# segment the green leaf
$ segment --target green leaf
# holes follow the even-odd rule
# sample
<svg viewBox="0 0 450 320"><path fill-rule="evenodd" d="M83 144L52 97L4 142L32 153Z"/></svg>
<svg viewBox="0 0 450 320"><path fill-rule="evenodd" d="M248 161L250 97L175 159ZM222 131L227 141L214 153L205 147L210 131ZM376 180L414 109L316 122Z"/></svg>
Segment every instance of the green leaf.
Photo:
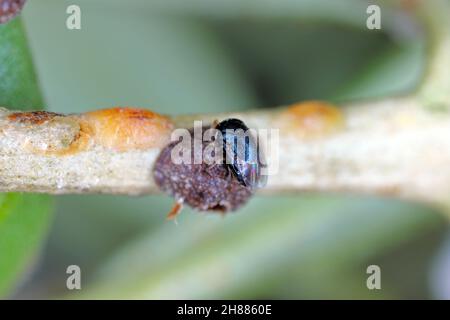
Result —
<svg viewBox="0 0 450 320"><path fill-rule="evenodd" d="M10 23L0 27L0 106L17 109L34 109L42 107L43 101L36 77L23 26L19 18Z"/></svg>
<svg viewBox="0 0 450 320"><path fill-rule="evenodd" d="M51 208L51 201L49 196L28 194L10 194L0 194L0 296L5 296L14 288L24 271L29 269L49 225ZM27 43L25 33L20 19L16 19L6 25L0 26L0 106L16 109L28 109L41 107L43 103Z"/></svg>
<svg viewBox="0 0 450 320"><path fill-rule="evenodd" d="M47 232L51 209L51 202L49 197L40 195L24 195L11 193L9 194L0 194L0 296L6 295L9 291L20 278L21 274L29 269L30 264L34 261L38 249L43 237Z"/></svg>

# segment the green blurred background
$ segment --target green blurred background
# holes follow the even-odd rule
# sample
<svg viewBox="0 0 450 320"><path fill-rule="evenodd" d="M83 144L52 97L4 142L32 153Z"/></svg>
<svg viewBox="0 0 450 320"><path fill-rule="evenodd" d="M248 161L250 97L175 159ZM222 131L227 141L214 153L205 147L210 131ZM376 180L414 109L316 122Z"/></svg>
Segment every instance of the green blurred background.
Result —
<svg viewBox="0 0 450 320"><path fill-rule="evenodd" d="M55 210L49 235L38 257L30 262L28 269L10 296L14 298L287 298L359 298L368 299L391 298L450 298L448 219L443 214L421 205L392 200L346 195L301 194L278 196L257 196L244 208L225 217L184 210L177 224L164 220L173 200L163 195L134 198L102 195L60 196L55 198ZM408 17L383 10L383 31L365 29L367 1L318 1L286 0L272 1L230 0L226 1L188 0L143 1L93 0L89 1L41 0L28 2L22 14L47 110L69 113L121 105L145 107L162 113L177 114L268 108L305 99L325 99L337 102L386 96L411 91L418 82L426 60L425 39ZM82 11L82 30L70 31L65 28L66 9L69 4L79 4ZM82 290L75 292L66 289L66 268L74 263L82 269ZM382 274L382 290L368 290L366 269L369 264L380 265Z"/></svg>

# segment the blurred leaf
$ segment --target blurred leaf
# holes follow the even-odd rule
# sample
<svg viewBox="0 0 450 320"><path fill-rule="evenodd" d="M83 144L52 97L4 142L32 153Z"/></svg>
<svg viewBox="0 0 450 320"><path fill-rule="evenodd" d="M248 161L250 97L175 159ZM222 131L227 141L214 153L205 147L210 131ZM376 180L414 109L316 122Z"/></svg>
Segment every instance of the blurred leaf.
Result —
<svg viewBox="0 0 450 320"><path fill-rule="evenodd" d="M225 21L215 22L213 25L235 58L240 70L244 73L262 102L259 106L272 106L284 105L310 99L329 99L338 88L354 79L355 75L360 73L369 62L391 45L386 35L382 33L372 33L368 35L363 31L353 28L331 25L307 24L302 21L288 20L249 21L245 19L237 19L232 23Z"/></svg>
<svg viewBox="0 0 450 320"><path fill-rule="evenodd" d="M424 39L419 38L409 42L393 44L378 55L368 63L354 76L353 80L347 82L333 95L333 99L341 100L364 99L405 93L411 91L419 82L424 69L425 59L425 46Z"/></svg>
<svg viewBox="0 0 450 320"><path fill-rule="evenodd" d="M22 273L28 269L45 234L48 226L51 206L49 197L42 195L27 195L8 193L10 194L0 194L0 296L6 296L15 285ZM14 109L23 109L41 107L42 101L22 25L19 18L6 25L0 26L0 105L6 107Z"/></svg>
<svg viewBox="0 0 450 320"><path fill-rule="evenodd" d="M253 107L259 104L241 76L240 71L229 56L227 50L206 23L181 16L161 18L143 10L130 12L131 4L117 10L106 9L95 1L84 1L82 5L83 11L83 29L75 32L54 26L65 22L60 20L69 2L50 0L29 2L25 13L26 24L32 37L30 42L46 95L49 109L58 112L80 112L119 105L137 106L168 114L234 111L244 107Z"/></svg>
<svg viewBox="0 0 450 320"><path fill-rule="evenodd" d="M192 215L184 211L178 225L167 224L158 231L125 246L100 270L92 288L83 290L81 297L108 298L183 298L187 299L204 298L247 298L264 297L273 298L323 297L335 293L348 298L369 297L370 293L365 286L365 261L376 254L397 246L406 241L411 235L432 229L441 222L441 217L414 205L393 201L387 202L379 200L329 197L305 197L300 200L290 196L266 199L257 199L238 213L229 215L224 219L216 216ZM349 274L348 268L360 265L357 276L342 278L342 274ZM396 295L387 289L382 292L384 297ZM345 279L349 279L348 288L341 287Z"/></svg>

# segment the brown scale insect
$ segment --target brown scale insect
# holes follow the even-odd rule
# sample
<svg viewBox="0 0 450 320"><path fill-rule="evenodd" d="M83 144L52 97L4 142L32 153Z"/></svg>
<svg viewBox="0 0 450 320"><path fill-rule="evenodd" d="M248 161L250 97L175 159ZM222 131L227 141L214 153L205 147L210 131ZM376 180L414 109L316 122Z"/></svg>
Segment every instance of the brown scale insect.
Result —
<svg viewBox="0 0 450 320"><path fill-rule="evenodd" d="M220 213L224 213L235 210L245 204L253 194L253 190L239 182L233 174L231 173L226 164L207 164L203 162L200 164L174 164L171 158L171 153L173 149L179 142L175 141L166 146L161 152L155 164L153 173L156 184L164 191L174 196L177 202L171 211L169 212L168 219L174 219L182 208L182 204L187 204L193 208L202 211L215 211ZM192 140L191 147L191 156L194 157L194 133L191 128L190 132ZM201 153L206 148L209 142L201 141L202 148ZM203 127L203 132L210 127Z"/></svg>
<svg viewBox="0 0 450 320"><path fill-rule="evenodd" d="M45 111L32 111L28 112L17 112L13 113L8 116L8 119L14 122L33 124L38 125L50 120L58 116L62 117L64 115L56 113Z"/></svg>
<svg viewBox="0 0 450 320"><path fill-rule="evenodd" d="M4 24L8 22L18 15L21 11L26 1L27 0L0 0L0 24Z"/></svg>

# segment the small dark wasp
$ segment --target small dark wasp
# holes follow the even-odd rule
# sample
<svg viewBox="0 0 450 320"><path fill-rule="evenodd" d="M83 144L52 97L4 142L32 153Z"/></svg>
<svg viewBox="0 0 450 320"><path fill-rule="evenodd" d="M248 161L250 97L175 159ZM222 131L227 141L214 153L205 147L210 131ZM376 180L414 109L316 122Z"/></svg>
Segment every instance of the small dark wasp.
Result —
<svg viewBox="0 0 450 320"><path fill-rule="evenodd" d="M251 189L262 187L266 184L267 179L267 175L262 174L262 170L265 166L265 159L261 159L262 153L259 147L257 139L248 128L243 121L233 118L216 123L213 127L219 131L221 135L217 134L216 139L222 139L225 164L231 172L242 185Z"/></svg>

